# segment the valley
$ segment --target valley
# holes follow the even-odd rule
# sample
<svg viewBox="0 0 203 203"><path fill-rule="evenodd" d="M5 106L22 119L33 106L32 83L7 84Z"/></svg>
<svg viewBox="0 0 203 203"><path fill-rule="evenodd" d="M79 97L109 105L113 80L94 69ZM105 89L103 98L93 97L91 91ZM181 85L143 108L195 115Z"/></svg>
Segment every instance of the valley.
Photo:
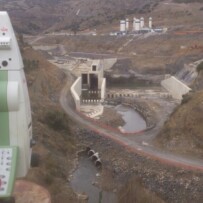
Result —
<svg viewBox="0 0 203 203"><path fill-rule="evenodd" d="M31 102L34 136L37 143L33 151L41 156L38 167L31 168L25 179L36 183L48 189L51 196L52 203L77 202L101 202L108 203L152 202L203 202L203 178L203 139L202 134L203 72L197 69L203 58L203 33L202 12L203 2L197 1L190 3L184 1L180 3L171 0L159 1L143 1L139 0L115 1L62 1L34 1L30 0L12 1L0 1L0 10L5 9L9 11L19 37L19 41L24 60L25 70ZM78 112L70 90L72 85L85 69L90 66L95 60L99 60L103 65L106 82L106 99L100 104L104 106L103 115L93 116L99 111L91 100L82 100L83 111ZM131 20L134 16L148 18L152 16L155 27L167 27L167 32L163 33L129 34L112 36L111 32L119 32L119 20L127 17ZM127 107L132 111L136 112L140 117L136 123L143 119L145 123L142 128L128 132L124 127L127 122L136 119L131 117L125 120L123 115L128 111L121 108ZM98 169L87 153L87 147L99 153L103 167ZM176 86L167 90L162 83L172 76L176 77L180 86ZM181 90L182 84L192 89L180 99L174 97L176 91ZM122 109L120 114L116 108ZM90 102L90 109L86 109Z"/></svg>

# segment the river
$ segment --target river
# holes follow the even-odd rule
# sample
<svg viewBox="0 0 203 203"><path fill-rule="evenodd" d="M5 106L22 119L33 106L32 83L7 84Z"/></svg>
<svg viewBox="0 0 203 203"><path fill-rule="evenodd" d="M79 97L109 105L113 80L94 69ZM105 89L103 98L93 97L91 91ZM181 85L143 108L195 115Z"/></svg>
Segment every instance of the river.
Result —
<svg viewBox="0 0 203 203"><path fill-rule="evenodd" d="M117 202L117 198L115 193L107 191L105 191L98 187L93 184L93 183L97 182L98 179L100 175L100 170L97 169L94 164L88 157L89 156L81 156L79 159L78 166L73 175L71 179L71 186L76 193L85 194L88 196L88 203L115 203Z"/></svg>

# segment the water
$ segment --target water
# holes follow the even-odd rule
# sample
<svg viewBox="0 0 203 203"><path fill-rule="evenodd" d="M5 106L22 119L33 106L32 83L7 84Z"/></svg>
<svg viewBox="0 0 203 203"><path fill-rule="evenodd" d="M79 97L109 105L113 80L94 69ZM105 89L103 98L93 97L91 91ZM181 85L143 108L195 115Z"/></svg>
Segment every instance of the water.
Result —
<svg viewBox="0 0 203 203"><path fill-rule="evenodd" d="M125 122L124 126L122 126L122 130L123 130L128 133L132 133L140 131L146 129L146 122L140 114L133 109L129 107L121 105L117 105L116 108L117 112L122 115L122 117Z"/></svg>
<svg viewBox="0 0 203 203"><path fill-rule="evenodd" d="M117 201L116 195L112 192L102 191L103 190L93 185L92 183L97 181L96 173L97 175L99 172L96 168L93 163L88 157L82 156L79 160L79 164L77 170L75 171L71 180L71 186L75 192L80 193L84 193L89 196L88 203L116 203ZM100 199L101 201L98 200Z"/></svg>

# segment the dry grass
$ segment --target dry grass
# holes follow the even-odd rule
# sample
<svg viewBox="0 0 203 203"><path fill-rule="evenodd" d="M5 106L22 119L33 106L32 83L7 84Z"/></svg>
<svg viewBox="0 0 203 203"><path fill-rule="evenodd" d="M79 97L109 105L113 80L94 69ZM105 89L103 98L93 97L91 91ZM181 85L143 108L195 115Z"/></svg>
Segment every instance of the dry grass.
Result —
<svg viewBox="0 0 203 203"><path fill-rule="evenodd" d="M202 126L203 120L203 91L194 93L190 98L185 100L182 105L177 108L169 119L165 124L163 128L157 137L156 144L166 149L173 151L177 153L188 155L194 155L201 158L203 154L203 124Z"/></svg>
<svg viewBox="0 0 203 203"><path fill-rule="evenodd" d="M29 87L29 91L31 102L33 125L33 132L34 138L37 142L37 144L33 149L33 151L40 155L40 162L39 167L33 168L30 170L26 178L46 187L50 191L52 198L52 202L60 203L68 201L73 203L75 196L71 188L67 185L66 181L69 173L73 166L73 161L76 151L75 142L69 127L71 121L69 120L68 116L64 114L63 110L60 106L58 100L61 89L65 83L65 76L57 69L46 61L41 55L28 47L24 49L23 57L29 60L39 60L39 67L30 69L30 71L27 67L26 74Z"/></svg>

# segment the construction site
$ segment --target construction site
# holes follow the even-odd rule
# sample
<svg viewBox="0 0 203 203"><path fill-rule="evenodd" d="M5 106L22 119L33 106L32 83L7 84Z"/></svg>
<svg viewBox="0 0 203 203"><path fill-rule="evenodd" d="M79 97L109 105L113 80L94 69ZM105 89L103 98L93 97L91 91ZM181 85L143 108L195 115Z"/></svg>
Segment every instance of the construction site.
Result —
<svg viewBox="0 0 203 203"><path fill-rule="evenodd" d="M100 7L104 2L92 5L92 14L95 18L87 16L90 12L87 0L82 8L83 2L65 2L66 6L60 1L51 13L51 9L55 2L51 2L47 9L52 15L47 17L44 5L35 7L35 1L24 1L16 2L12 5L5 2L6 8L11 9L16 5L19 10L29 8L29 20L33 19L32 24L27 24L21 19L27 11L17 15L11 14L15 28L22 34L17 35L19 45L27 83L22 79L22 84L27 85L30 99L32 121L24 121L26 129L33 129L33 137L28 133L28 140L30 145L29 152L34 153L34 165L15 163L18 168L17 178L12 177L13 183L13 191L8 187L16 203L38 202L43 203L85 202L90 203L156 202L157 203L202 202L203 176L202 112L203 84L203 43L202 4L198 2L194 3L178 3L174 1L152 2L136 1L136 9L127 8L124 12L118 13L124 9L120 1L113 3L112 13L106 7L112 4L105 1L104 14L100 13ZM8 108L11 121L22 122L17 117L18 108L17 103L19 91L15 88L12 101L8 94ZM6 34L5 26L0 26L2 50L11 51L13 47L4 47L14 42ZM14 60L6 56L0 69L3 79L5 69L10 68ZM40 13L43 7L44 18L40 21L41 15L36 18L31 18L32 14ZM66 19L67 10L62 9L69 5L73 13ZM4 177L0 176L0 188L6 188L2 181ZM17 83L11 81L7 81L11 87ZM0 150L0 154L4 157L5 150ZM23 163L24 159L22 153L19 160ZM15 146L13 158L17 159ZM5 111L4 106L0 105L0 110ZM50 25L45 27L47 18ZM0 119L8 118L1 114ZM60 15L54 13L60 9ZM25 158L29 162L30 155ZM5 159L6 165L10 160ZM110 18L111 13L115 18ZM36 31L43 28L41 32Z"/></svg>
<svg viewBox="0 0 203 203"><path fill-rule="evenodd" d="M67 37L47 36L42 36L38 39L26 38L32 45L35 50L40 51L53 64L65 72L68 76L69 85L64 88L60 102L63 108L72 119L81 125L88 126L89 131L83 130L77 132L78 136L95 152L95 157L98 153L101 158L95 159L101 161L102 167L106 159L110 160L106 154L104 159L104 152L107 138L125 147L130 151L138 153L144 153L153 159L158 156L161 161L167 159L167 163L171 165L175 164L173 160L181 160L181 164L186 168L191 166L191 162L182 156L182 152L178 151L176 156L161 152L161 157L159 157L159 149L160 145L156 143L156 136L173 111L181 104L183 96L192 93L197 87L193 85L197 79L198 75L196 68L202 61L202 53L200 48L195 46L190 34L186 31L181 39L182 40L172 37L178 33L172 31L170 34L163 34L158 36L148 35L119 38L113 38L105 36L71 36ZM100 184L100 172L95 180L96 188L90 185L86 188L79 180L78 174L83 174L82 168L88 164L84 158L79 158L81 166L77 169L71 181L72 187L79 191L85 191L88 197L90 202L96 202L95 195L91 196L87 189L88 188L98 194L97 188ZM104 190L103 197L105 201L117 202L116 196ZM76 39L82 42L86 41L85 47L79 43L73 48L71 44ZM198 164L202 161L196 158L193 167L202 168ZM101 139L95 135L102 135L104 141L99 141L100 147L95 143ZM58 45L53 42L60 40L62 45ZM201 38L202 32L197 32L197 37ZM92 135L96 140L92 143ZM89 177L90 171L85 175ZM100 47L100 52L95 51ZM111 51L107 49L111 45ZM173 47L168 45L172 43ZM106 187L103 182L103 187Z"/></svg>

